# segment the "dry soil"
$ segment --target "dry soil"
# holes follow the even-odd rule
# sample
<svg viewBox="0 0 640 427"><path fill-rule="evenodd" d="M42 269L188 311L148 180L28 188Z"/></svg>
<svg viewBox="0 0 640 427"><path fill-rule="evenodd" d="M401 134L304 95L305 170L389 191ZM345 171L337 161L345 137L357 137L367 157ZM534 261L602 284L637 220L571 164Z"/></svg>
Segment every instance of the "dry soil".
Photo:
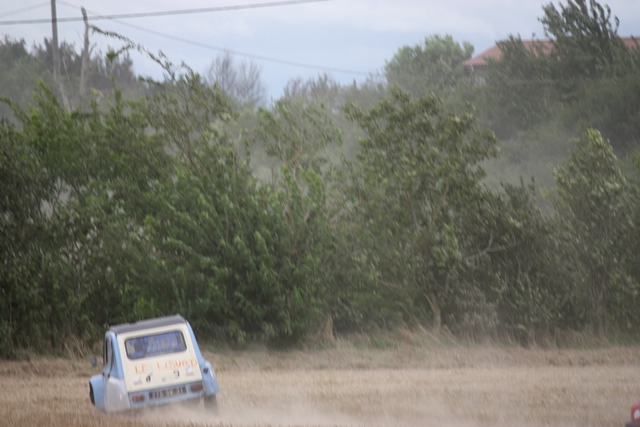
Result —
<svg viewBox="0 0 640 427"><path fill-rule="evenodd" d="M105 415L97 412L88 399L88 377L99 372L99 368L92 368L88 360L36 358L29 361L0 361L0 426L252 426L443 426L447 427L506 426L623 426L629 418L630 406L640 399L640 347L614 347L586 350L554 350L450 345L434 347L408 344L378 350L344 345L324 350L276 352L266 350L210 352L205 354L215 365L221 389L219 397L220 415L206 414L203 408L170 407L135 414Z"/></svg>

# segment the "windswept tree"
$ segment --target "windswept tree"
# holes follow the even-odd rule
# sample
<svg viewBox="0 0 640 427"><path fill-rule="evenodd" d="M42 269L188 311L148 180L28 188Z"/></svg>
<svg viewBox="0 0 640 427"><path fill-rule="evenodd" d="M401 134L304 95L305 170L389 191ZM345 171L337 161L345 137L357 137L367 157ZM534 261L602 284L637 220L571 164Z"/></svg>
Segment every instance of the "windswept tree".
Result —
<svg viewBox="0 0 640 427"><path fill-rule="evenodd" d="M544 16L540 20L545 29L545 33L553 43L553 49L549 57L551 70L560 99L566 108L562 116L566 124L579 132L588 127L597 129L613 143L617 153L631 152L640 142L640 88L640 48L626 45L618 34L619 20L606 5L602 5L595 0L569 0L566 5L555 6L551 4L544 7Z"/></svg>
<svg viewBox="0 0 640 427"><path fill-rule="evenodd" d="M544 27L545 34L553 43L553 53L550 57L557 61L558 72L560 76L576 78L587 78L610 77L616 75L619 71L615 65L625 58L626 48L618 34L619 20L616 16L612 16L611 9L608 5L603 6L595 0L568 0L566 5L559 4L559 9L552 3L543 7L544 15L540 20Z"/></svg>
<svg viewBox="0 0 640 427"><path fill-rule="evenodd" d="M489 59L486 78L486 86L481 88L487 102L483 113L488 119L491 127L502 138L512 137L518 130L527 129L544 122L552 115L554 103L556 99L548 57L550 47L549 43L537 40L530 42L525 42L519 37L510 36L508 39L497 43L502 54L499 59Z"/></svg>
<svg viewBox="0 0 640 427"><path fill-rule="evenodd" d="M630 200L629 184L609 142L603 139L600 133L594 130L588 130L579 141L569 160L555 171L557 193L553 200L556 211L556 219L561 225L562 234L561 238L573 258L566 261L577 266L574 278L584 291L584 295L590 303L590 319L593 329L601 336L605 335L607 323L618 316L616 306L610 303L619 299L616 294L627 287L627 278L622 268L630 254L627 247L626 238L633 230L632 210Z"/></svg>
<svg viewBox="0 0 640 427"><path fill-rule="evenodd" d="M544 15L540 18L547 40L525 41L513 36L498 43L502 54L500 59L489 61L486 80L487 85L481 88L486 104L481 110L482 115L501 138L510 138L521 132L541 129L556 124L577 134L588 128L597 129L614 144L617 154L631 151L640 142L640 127L638 117L640 110L639 91L640 49L625 41L618 35L619 19L613 15L610 8L593 0L570 0L563 4L548 4L543 7Z"/></svg>
<svg viewBox="0 0 640 427"><path fill-rule="evenodd" d="M0 87L2 87L2 96L10 99L22 108L26 108L31 98L31 96L36 86L36 82L40 79L48 82L52 82L52 71L46 70L45 65L28 51L25 40L14 40L7 36L2 40L0 40ZM2 104L0 107L0 116L11 117L15 117L8 105Z"/></svg>
<svg viewBox="0 0 640 427"><path fill-rule="evenodd" d="M230 97L240 102L253 106L263 105L266 101L266 87L261 80L261 70L258 64L249 60L238 61L230 52L226 51L214 58L205 72L205 78L210 85L217 85L221 91Z"/></svg>
<svg viewBox="0 0 640 427"><path fill-rule="evenodd" d="M465 247L459 235L462 206L477 201L481 196L480 181L484 175L479 163L495 154L496 142L492 133L474 130L473 117L469 112L461 115L446 112L435 97L414 98L397 88L367 112L352 104L347 106L347 114L361 126L365 134L348 182L352 199L353 221L361 225L361 252L357 258L364 264L376 264L379 274L375 280L401 292L408 292L419 306L421 302L427 305L421 311L432 313L434 327L439 327L444 316L450 315L442 308L456 306L451 300L454 294L471 296L473 292L466 292L474 285L468 281L457 281L456 268L464 257L477 249Z"/></svg>
<svg viewBox="0 0 640 427"><path fill-rule="evenodd" d="M474 50L472 45L468 42L458 43L449 35L443 36L436 35L425 38L424 43L414 46L402 46L385 65L384 70L388 85L398 85L404 90L416 97L435 95L440 97L448 103L453 101L455 97L459 101L461 97L459 92L462 86L468 83L462 62L470 58Z"/></svg>

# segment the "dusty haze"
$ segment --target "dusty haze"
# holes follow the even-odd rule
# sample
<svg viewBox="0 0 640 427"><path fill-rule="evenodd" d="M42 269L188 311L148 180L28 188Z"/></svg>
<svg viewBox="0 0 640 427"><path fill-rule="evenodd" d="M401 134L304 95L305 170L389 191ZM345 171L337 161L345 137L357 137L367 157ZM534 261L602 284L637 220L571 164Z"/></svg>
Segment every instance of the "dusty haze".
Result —
<svg viewBox="0 0 640 427"><path fill-rule="evenodd" d="M400 344L383 350L361 349L346 345L326 350L283 352L256 351L212 353L205 354L215 364L222 391L219 397L220 415L216 417L206 414L202 408L169 407L143 413L112 416L97 413L88 400L88 376L98 372L86 360L48 359L15 362L0 361L0 426L229 426L447 426L465 427L488 426L623 426L628 419L630 405L640 399L640 348L621 347L592 350L558 350L476 347L452 345L432 347Z"/></svg>

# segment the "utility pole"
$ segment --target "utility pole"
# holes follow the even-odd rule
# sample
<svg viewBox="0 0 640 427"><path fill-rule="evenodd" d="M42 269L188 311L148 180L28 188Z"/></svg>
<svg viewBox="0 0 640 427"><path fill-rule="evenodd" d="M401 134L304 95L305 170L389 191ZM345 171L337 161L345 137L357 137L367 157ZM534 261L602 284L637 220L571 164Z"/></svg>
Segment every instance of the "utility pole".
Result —
<svg viewBox="0 0 640 427"><path fill-rule="evenodd" d="M58 46L57 18L56 7L56 0L51 0L52 30L52 42L53 64L53 68L54 80L58 83L60 78L60 74Z"/></svg>
<svg viewBox="0 0 640 427"><path fill-rule="evenodd" d="M60 76L60 64L58 48L57 18L56 7L56 0L51 0L52 28L52 43L53 65L53 73L55 82L58 84L63 103L67 110L70 111L70 107L68 99L63 85Z"/></svg>
<svg viewBox="0 0 640 427"><path fill-rule="evenodd" d="M81 9L85 26L84 39L84 43L82 55L82 64L80 84L80 98L81 104L83 107L88 95L89 62L89 27L87 15L86 11L83 6Z"/></svg>

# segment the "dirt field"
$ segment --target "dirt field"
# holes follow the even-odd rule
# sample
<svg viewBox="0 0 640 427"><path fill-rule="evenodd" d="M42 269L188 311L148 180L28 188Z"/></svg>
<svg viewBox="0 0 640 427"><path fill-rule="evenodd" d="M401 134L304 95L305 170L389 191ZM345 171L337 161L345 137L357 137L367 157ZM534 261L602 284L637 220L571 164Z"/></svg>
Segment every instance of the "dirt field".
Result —
<svg viewBox="0 0 640 427"><path fill-rule="evenodd" d="M0 426L252 426L437 426L454 427L499 426L623 426L629 418L629 406L640 399L640 348L610 348L598 350L528 350L517 348L476 348L461 346L428 347L405 345L382 350L362 349L346 346L328 350L300 351L281 353L264 351L209 353L205 355L215 364L222 391L219 397L220 415L214 418L198 410L174 407L132 415L107 416L96 412L88 400L88 377L100 370L92 368L87 360L45 359L18 362L0 361Z"/></svg>

